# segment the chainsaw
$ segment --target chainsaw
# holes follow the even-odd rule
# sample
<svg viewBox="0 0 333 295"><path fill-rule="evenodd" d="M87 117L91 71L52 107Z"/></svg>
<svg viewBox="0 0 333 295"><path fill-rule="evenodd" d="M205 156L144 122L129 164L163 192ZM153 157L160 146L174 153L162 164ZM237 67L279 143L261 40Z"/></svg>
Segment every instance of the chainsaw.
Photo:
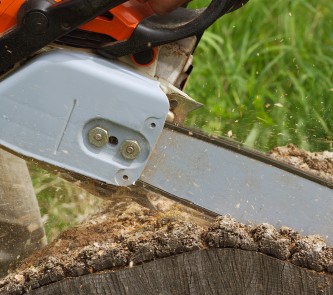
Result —
<svg viewBox="0 0 333 295"><path fill-rule="evenodd" d="M321 234L333 242L333 183L275 160L260 152L254 151L228 139L209 136L195 130L184 127L184 121L188 113L202 106L183 91L192 69L193 53L205 30L219 18L243 5L248 1L232 0L212 0L208 6L201 9L190 9L185 5L165 16L155 15L149 5L123 0L2 0L0 4L0 147L49 169L60 172L73 181L94 185L98 192L105 195L116 186L139 186L214 215L229 214L242 222L251 223L268 222L276 226L289 226L305 234Z"/></svg>

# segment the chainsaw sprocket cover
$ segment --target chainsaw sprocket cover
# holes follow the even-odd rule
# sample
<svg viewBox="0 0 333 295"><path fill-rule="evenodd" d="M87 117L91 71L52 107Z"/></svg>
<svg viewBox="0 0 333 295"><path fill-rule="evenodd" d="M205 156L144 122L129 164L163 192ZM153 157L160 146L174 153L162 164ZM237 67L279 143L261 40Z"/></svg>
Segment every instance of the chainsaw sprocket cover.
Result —
<svg viewBox="0 0 333 295"><path fill-rule="evenodd" d="M0 145L21 155L73 172L116 185L129 185L135 182L140 176L163 128L169 108L168 98L161 89L159 82L145 77L122 65L102 59L94 55L63 50L56 50L36 57L18 71L12 73L1 82L0 95Z"/></svg>

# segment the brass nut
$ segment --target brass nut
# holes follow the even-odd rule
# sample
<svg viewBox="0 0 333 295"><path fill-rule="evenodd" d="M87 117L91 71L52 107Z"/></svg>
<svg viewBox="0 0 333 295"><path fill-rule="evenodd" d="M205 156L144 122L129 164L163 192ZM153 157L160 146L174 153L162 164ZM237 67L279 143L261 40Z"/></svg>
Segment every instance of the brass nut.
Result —
<svg viewBox="0 0 333 295"><path fill-rule="evenodd" d="M120 151L120 152L123 157L124 158L128 160L133 160L137 158L140 154L141 152L141 148L139 144L136 140L125 140L121 146Z"/></svg>
<svg viewBox="0 0 333 295"><path fill-rule="evenodd" d="M89 143L95 146L96 147L102 147L108 143L109 139L108 131L100 127L95 127L88 132L88 137Z"/></svg>

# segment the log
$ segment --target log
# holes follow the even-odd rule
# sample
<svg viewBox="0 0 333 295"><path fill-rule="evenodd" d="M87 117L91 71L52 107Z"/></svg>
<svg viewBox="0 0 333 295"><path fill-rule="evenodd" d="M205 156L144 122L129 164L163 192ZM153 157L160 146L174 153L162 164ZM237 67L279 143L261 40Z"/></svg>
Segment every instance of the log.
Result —
<svg viewBox="0 0 333 295"><path fill-rule="evenodd" d="M283 295L306 294L333 294L333 276L314 272L257 252L253 252L236 249L207 249L182 254L142 264L131 268L127 268L115 271L96 274L91 274L75 278L69 278L32 291L30 295L45 295L70 294L75 295L84 294L113 295L125 294L130 295L153 294L171 294L175 295L196 294L238 294L268 295L279 294Z"/></svg>
<svg viewBox="0 0 333 295"><path fill-rule="evenodd" d="M118 203L107 201L102 209L83 223L62 233L55 241L23 262L16 270L0 282L0 294L114 294L333 294L333 248L327 246L321 237L315 236L303 237L292 229L285 227L277 229L268 224L246 225L238 222L229 216L221 216L214 220L206 215L150 193L146 196L156 210L145 207L134 201L137 192L122 190L114 196Z"/></svg>

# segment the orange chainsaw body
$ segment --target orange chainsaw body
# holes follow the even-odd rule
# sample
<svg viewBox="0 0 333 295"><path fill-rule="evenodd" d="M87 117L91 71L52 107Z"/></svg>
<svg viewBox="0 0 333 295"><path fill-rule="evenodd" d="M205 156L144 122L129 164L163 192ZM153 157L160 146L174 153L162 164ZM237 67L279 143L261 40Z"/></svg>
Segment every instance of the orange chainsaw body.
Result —
<svg viewBox="0 0 333 295"><path fill-rule="evenodd" d="M80 29L96 33L107 35L117 40L124 40L130 37L132 33L140 22L143 19L153 14L153 12L148 4L140 4L134 1L129 1L110 10L108 16L100 16L80 27ZM11 29L16 25L17 14L21 6L26 0L2 0L0 3L0 35ZM55 2L61 2L61 0L55 0Z"/></svg>

